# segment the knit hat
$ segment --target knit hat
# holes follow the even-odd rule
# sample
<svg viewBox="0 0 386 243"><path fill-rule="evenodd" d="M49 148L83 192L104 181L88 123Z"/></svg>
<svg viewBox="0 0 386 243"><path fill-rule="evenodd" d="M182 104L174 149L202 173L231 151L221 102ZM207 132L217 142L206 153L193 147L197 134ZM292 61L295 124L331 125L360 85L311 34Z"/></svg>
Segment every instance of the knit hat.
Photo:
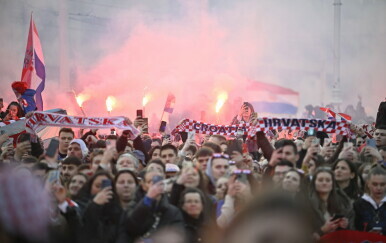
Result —
<svg viewBox="0 0 386 243"><path fill-rule="evenodd" d="M83 158L86 158L87 154L88 156L89 151L85 143L82 139L73 139L70 143L70 144L77 143L80 147L82 151Z"/></svg>

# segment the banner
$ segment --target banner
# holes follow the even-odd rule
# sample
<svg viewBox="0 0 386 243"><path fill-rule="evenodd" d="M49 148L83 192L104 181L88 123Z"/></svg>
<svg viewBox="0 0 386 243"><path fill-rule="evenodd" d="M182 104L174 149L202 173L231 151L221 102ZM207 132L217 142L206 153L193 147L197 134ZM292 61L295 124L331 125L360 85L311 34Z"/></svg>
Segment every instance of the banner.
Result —
<svg viewBox="0 0 386 243"><path fill-rule="evenodd" d="M319 242L324 243L338 242L341 243L377 243L386 242L386 236L374 233L357 231L347 230L339 230L322 236Z"/></svg>
<svg viewBox="0 0 386 243"><path fill-rule="evenodd" d="M123 130L130 130L132 133L131 138L134 139L141 133L124 117L87 117L71 116L54 113L40 112L34 112L32 116L27 119L25 125L27 132L35 134L39 128L47 126L66 127L72 127L94 129L98 129L115 128Z"/></svg>
<svg viewBox="0 0 386 243"><path fill-rule="evenodd" d="M270 130L284 130L288 129L295 130L302 130L306 131L312 128L316 131L320 131L328 133L334 133L342 135L348 135L349 129L349 124L345 121L322 120L318 119L308 119L286 118L261 118L257 120L256 126L248 123L236 125L217 125L205 123L199 121L188 119L184 119L173 131L173 133L178 132L192 132L211 135L216 134L228 136L239 135L247 135L252 138L258 131L262 131L266 132Z"/></svg>

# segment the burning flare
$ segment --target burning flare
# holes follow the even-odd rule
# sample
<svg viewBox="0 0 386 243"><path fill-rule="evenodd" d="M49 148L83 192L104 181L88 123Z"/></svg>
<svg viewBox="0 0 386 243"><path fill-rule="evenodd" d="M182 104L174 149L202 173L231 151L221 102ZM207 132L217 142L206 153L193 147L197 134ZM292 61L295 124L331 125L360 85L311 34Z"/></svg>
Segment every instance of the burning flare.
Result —
<svg viewBox="0 0 386 243"><path fill-rule="evenodd" d="M86 94L82 94L82 93L80 94L76 96L75 95L76 101L79 107L83 107L83 103L88 100L90 99L90 95Z"/></svg>
<svg viewBox="0 0 386 243"><path fill-rule="evenodd" d="M148 94L147 94L143 97L142 102L142 107L145 107L150 100L151 96Z"/></svg>
<svg viewBox="0 0 386 243"><path fill-rule="evenodd" d="M114 96L108 96L106 100L106 108L108 112L111 112L114 107L116 103L116 100Z"/></svg>
<svg viewBox="0 0 386 243"><path fill-rule="evenodd" d="M220 92L222 93L218 94L217 98L216 109L216 113L220 113L219 112L224 104L228 98L228 94L225 92Z"/></svg>

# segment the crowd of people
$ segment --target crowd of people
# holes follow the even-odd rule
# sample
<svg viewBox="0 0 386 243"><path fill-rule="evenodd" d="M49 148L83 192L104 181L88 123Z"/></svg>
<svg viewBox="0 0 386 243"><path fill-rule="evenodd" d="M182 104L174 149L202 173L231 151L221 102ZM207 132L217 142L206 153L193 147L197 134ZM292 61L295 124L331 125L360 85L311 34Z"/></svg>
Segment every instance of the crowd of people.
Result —
<svg viewBox="0 0 386 243"><path fill-rule="evenodd" d="M156 242L184 242L188 243L209 242L300 242L317 242L325 236L334 232L347 230L371 232L382 241L386 235L386 102L381 102L374 132L369 134L352 125L352 136L333 137L329 134L311 129L306 132L283 137L282 131L258 132L251 139L244 136L200 135L183 132L174 135L159 133L150 135L143 133L145 126L139 117L132 122L142 133L133 140L130 131L113 132L102 139L95 128L76 137L73 128L63 127L45 149L40 138L22 132L13 144L6 143L9 136L5 133L0 136L1 155L0 162L0 242L93 242L100 243ZM257 115L250 104L245 102L232 124L256 122ZM16 120L25 115L18 102L12 102L1 116L2 121Z"/></svg>

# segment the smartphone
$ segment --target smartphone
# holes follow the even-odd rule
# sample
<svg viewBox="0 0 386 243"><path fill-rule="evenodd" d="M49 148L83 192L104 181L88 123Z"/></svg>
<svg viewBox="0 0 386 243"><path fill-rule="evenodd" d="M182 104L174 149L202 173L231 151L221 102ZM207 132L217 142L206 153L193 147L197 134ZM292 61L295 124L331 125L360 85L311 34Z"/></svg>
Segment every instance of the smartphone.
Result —
<svg viewBox="0 0 386 243"><path fill-rule="evenodd" d="M159 131L161 132L165 132L166 128L166 121L161 121L161 126L160 124Z"/></svg>
<svg viewBox="0 0 386 243"><path fill-rule="evenodd" d="M315 129L311 128L307 131L308 136L315 136Z"/></svg>
<svg viewBox="0 0 386 243"><path fill-rule="evenodd" d="M47 180L50 184L54 184L55 183L60 184L60 174L59 170L53 170L49 171L48 175Z"/></svg>
<svg viewBox="0 0 386 243"><path fill-rule="evenodd" d="M110 135L116 135L116 132L114 128L110 129Z"/></svg>
<svg viewBox="0 0 386 243"><path fill-rule="evenodd" d="M339 214L335 214L331 220L332 221L339 219L344 218L344 215Z"/></svg>
<svg viewBox="0 0 386 243"><path fill-rule="evenodd" d="M142 118L143 122L142 125L146 124L146 126L143 130L143 133L148 134L149 133L148 128L148 118Z"/></svg>
<svg viewBox="0 0 386 243"><path fill-rule="evenodd" d="M111 180L109 179L105 179L103 180L102 181L101 188L103 189L107 187L111 187L112 185Z"/></svg>
<svg viewBox="0 0 386 243"><path fill-rule="evenodd" d="M57 149L58 151L59 141L56 139L51 139L51 140L48 147L46 151L46 156L47 156L51 158L53 158L55 156Z"/></svg>
<svg viewBox="0 0 386 243"><path fill-rule="evenodd" d="M153 184L155 184L163 180L164 178L162 176L156 175L157 176L153 176L152 180Z"/></svg>
<svg viewBox="0 0 386 243"><path fill-rule="evenodd" d="M137 118L142 118L143 116L143 110L137 110L136 113Z"/></svg>
<svg viewBox="0 0 386 243"><path fill-rule="evenodd" d="M376 143L374 139L367 139L366 141L366 145L370 147L376 148L377 149Z"/></svg>
<svg viewBox="0 0 386 243"><path fill-rule="evenodd" d="M31 134L29 133L24 133L20 135L18 139L18 143L24 142L26 141L30 141L31 137Z"/></svg>
<svg viewBox="0 0 386 243"><path fill-rule="evenodd" d="M371 232L377 232L378 233L382 232L382 229L384 228L380 227L373 227L371 230Z"/></svg>
<svg viewBox="0 0 386 243"><path fill-rule="evenodd" d="M195 132L191 131L189 132L188 133L188 139L195 139Z"/></svg>

